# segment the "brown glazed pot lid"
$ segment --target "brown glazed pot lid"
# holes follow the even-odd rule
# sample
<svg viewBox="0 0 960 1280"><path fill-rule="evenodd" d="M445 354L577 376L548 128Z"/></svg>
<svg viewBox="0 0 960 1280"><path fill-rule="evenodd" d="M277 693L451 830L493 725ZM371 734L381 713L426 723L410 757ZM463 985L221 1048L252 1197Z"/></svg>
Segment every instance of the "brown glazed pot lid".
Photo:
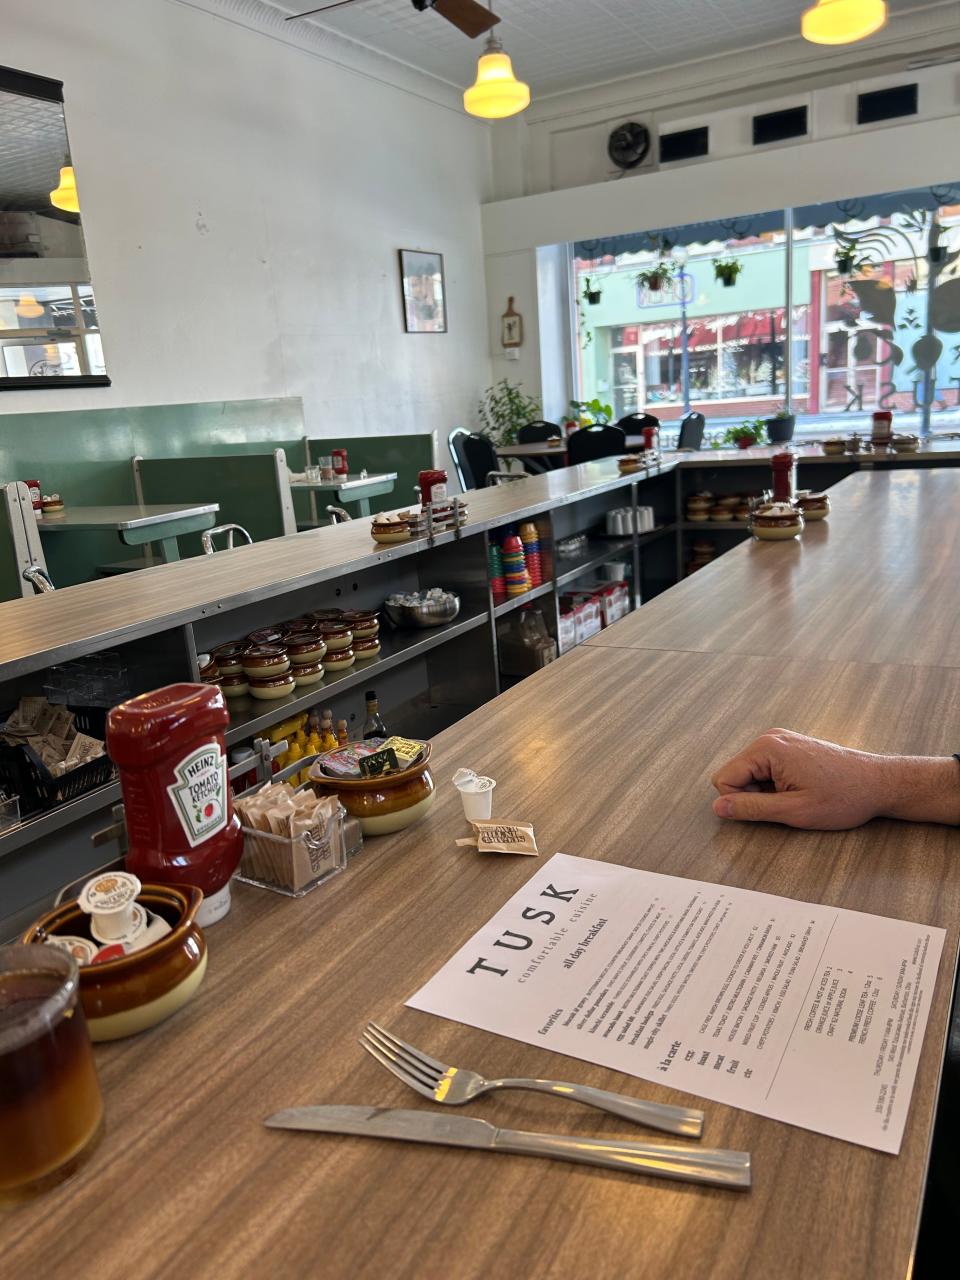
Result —
<svg viewBox="0 0 960 1280"><path fill-rule="evenodd" d="M324 646L324 642L316 631L301 631L288 635L285 644L288 653L295 653L310 652Z"/></svg>
<svg viewBox="0 0 960 1280"><path fill-rule="evenodd" d="M290 672L286 672L280 675L265 677L255 677L251 676L248 681L250 688L266 688L293 687L295 683L294 673Z"/></svg>
<svg viewBox="0 0 960 1280"><path fill-rule="evenodd" d="M263 645L278 644L282 642L283 638L281 631L276 628L267 628L250 633L247 640L256 645Z"/></svg>
<svg viewBox="0 0 960 1280"><path fill-rule="evenodd" d="M777 527L784 528L795 527L799 528L801 525L801 518L798 512L790 516L781 516L759 515L754 516L754 525L764 527Z"/></svg>
<svg viewBox="0 0 960 1280"><path fill-rule="evenodd" d="M355 655L353 647L349 646L342 649L330 651L326 654L322 660L324 666L336 663L346 663L353 659Z"/></svg>
<svg viewBox="0 0 960 1280"><path fill-rule="evenodd" d="M241 641L239 642L229 642L215 647L211 650L212 656L218 660L222 659L227 661L240 659L252 647L248 641Z"/></svg>
<svg viewBox="0 0 960 1280"><path fill-rule="evenodd" d="M797 500L802 508L818 509L829 505L829 497L824 493L811 493L800 495Z"/></svg>
<svg viewBox="0 0 960 1280"><path fill-rule="evenodd" d="M264 644L252 647L242 656L244 665L268 666L273 665L278 665L288 660L287 650L284 646Z"/></svg>
<svg viewBox="0 0 960 1280"><path fill-rule="evenodd" d="M379 620L379 611L375 610L352 610L344 612L343 617L344 621L374 622Z"/></svg>
<svg viewBox="0 0 960 1280"><path fill-rule="evenodd" d="M330 639L352 638L352 629L343 623L335 622L319 623L318 632L322 637Z"/></svg>
<svg viewBox="0 0 960 1280"><path fill-rule="evenodd" d="M249 681L247 675L235 674L221 677L219 682L222 687L228 687L232 688L239 687L248 687Z"/></svg>
<svg viewBox="0 0 960 1280"><path fill-rule="evenodd" d="M363 651L380 648L380 642L377 636L376 637L364 638L355 639L353 643L353 648L354 652Z"/></svg>

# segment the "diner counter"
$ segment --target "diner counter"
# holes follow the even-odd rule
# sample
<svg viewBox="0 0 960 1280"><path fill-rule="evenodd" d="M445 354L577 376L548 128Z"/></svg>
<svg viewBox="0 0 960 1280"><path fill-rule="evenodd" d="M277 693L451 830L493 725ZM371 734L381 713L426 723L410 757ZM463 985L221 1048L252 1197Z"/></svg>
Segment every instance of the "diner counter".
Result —
<svg viewBox="0 0 960 1280"><path fill-rule="evenodd" d="M726 607L743 625L770 608L785 619L776 653L672 651L664 640L648 647L582 646L436 737L432 763L439 796L430 818L408 832L370 841L343 874L298 902L236 884L231 916L208 931L210 970L194 1002L152 1032L95 1050L108 1114L102 1147L74 1181L0 1220L5 1280L33 1280L50 1257L98 1280L129 1280L186 1270L194 1277L304 1276L425 1280L587 1276L602 1279L711 1276L712 1280L902 1280L910 1275L956 966L960 901L957 832L945 827L878 820L852 832L820 833L721 822L711 812L710 772L750 738L774 724L880 751L949 755L960 723L960 664L941 665L956 611L954 592L939 595L944 642L918 664L912 634L881 608L875 625L891 634L865 661L851 641L829 657L814 652L800 620L840 614L857 627L858 581L872 581L890 554L893 533L870 556L854 533L859 503L894 512L904 574L943 574L958 519L945 519L943 544L928 535L914 474L853 477L837 487L830 525L802 543L741 549L662 597L661 616L679 599L689 614L720 618L722 594L707 608L727 561L754 566ZM466 830L451 774L463 765L495 777L495 815L534 823L543 860L556 851L940 926L947 934L901 1152L895 1157L707 1101L703 1143L752 1152L753 1189L737 1193L512 1156L265 1129L262 1119L279 1108L314 1103L362 1103L436 1111L366 1057L355 1040L372 1018L444 1061L495 1075L565 1078L660 1101L697 1105L693 1096L406 1008L403 1003L527 880L539 862L457 848ZM531 1093L493 1095L461 1111L501 1126L585 1135L648 1137L601 1113ZM960 475L934 475L932 495L955 511L960 503ZM924 619L933 629L938 607L931 596Z"/></svg>
<svg viewBox="0 0 960 1280"><path fill-rule="evenodd" d="M958 605L960 546L960 475L953 469L912 469L851 474L830 490L832 509L828 520L808 523L802 538L782 543L747 540L588 642L595 646L685 650L831 661L857 661L960 668L960 609Z"/></svg>
<svg viewBox="0 0 960 1280"><path fill-rule="evenodd" d="M49 665L189 623L220 612L421 552L427 545L425 539L388 547L372 542L368 517L201 557L87 582L46 595L0 603L0 681ZM470 516L459 534L438 534L435 546L615 490L678 471L723 467L763 467L782 446L760 446L748 449L711 449L692 452L667 452L651 466L621 477L614 458L563 468L464 495ZM934 439L917 454L899 457L867 454L826 457L819 445L790 445L801 465L820 462L872 469L879 464L920 470L919 464L960 460L960 441Z"/></svg>

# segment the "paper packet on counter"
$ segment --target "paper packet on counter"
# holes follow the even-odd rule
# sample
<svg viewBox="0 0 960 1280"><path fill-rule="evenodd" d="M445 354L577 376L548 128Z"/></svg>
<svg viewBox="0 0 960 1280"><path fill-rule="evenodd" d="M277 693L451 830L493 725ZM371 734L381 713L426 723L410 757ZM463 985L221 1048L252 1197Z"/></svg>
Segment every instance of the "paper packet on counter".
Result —
<svg viewBox="0 0 960 1280"><path fill-rule="evenodd" d="M474 837L461 838L456 841L458 846L475 846L480 852L500 852L530 856L538 856L538 849L532 824L491 819L472 819L471 823L476 833Z"/></svg>

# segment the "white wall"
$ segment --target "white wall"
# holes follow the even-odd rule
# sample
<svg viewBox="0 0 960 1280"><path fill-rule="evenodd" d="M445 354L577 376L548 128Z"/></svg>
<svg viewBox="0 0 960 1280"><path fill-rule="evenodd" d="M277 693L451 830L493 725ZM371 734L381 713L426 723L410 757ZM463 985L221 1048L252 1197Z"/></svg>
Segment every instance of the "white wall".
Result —
<svg viewBox="0 0 960 1280"><path fill-rule="evenodd" d="M66 119L79 186L83 223L112 388L1 394L0 410L12 412L301 395L311 435L439 430L473 419L475 401L490 377L479 209L490 184L489 131L455 107L344 67L178 0L108 0L51 7L32 0L0 0L4 64L64 81ZM449 334L404 334L396 253L400 247L439 250L445 255Z"/></svg>

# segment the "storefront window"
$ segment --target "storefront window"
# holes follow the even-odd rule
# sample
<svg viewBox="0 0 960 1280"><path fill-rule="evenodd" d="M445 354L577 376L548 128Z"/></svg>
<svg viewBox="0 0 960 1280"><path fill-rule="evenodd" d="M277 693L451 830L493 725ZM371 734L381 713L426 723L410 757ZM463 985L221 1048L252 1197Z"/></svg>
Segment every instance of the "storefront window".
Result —
<svg viewBox="0 0 960 1280"><path fill-rule="evenodd" d="M864 427L876 407L893 409L899 430L960 428L960 184L956 187L909 191L577 243L573 247L573 285L576 301L576 383L580 400L600 399L613 405L615 419L647 409L669 424L693 410L705 413L709 428L771 415L786 406L797 415L797 429L818 435ZM791 297L787 299L787 254L791 254Z"/></svg>

